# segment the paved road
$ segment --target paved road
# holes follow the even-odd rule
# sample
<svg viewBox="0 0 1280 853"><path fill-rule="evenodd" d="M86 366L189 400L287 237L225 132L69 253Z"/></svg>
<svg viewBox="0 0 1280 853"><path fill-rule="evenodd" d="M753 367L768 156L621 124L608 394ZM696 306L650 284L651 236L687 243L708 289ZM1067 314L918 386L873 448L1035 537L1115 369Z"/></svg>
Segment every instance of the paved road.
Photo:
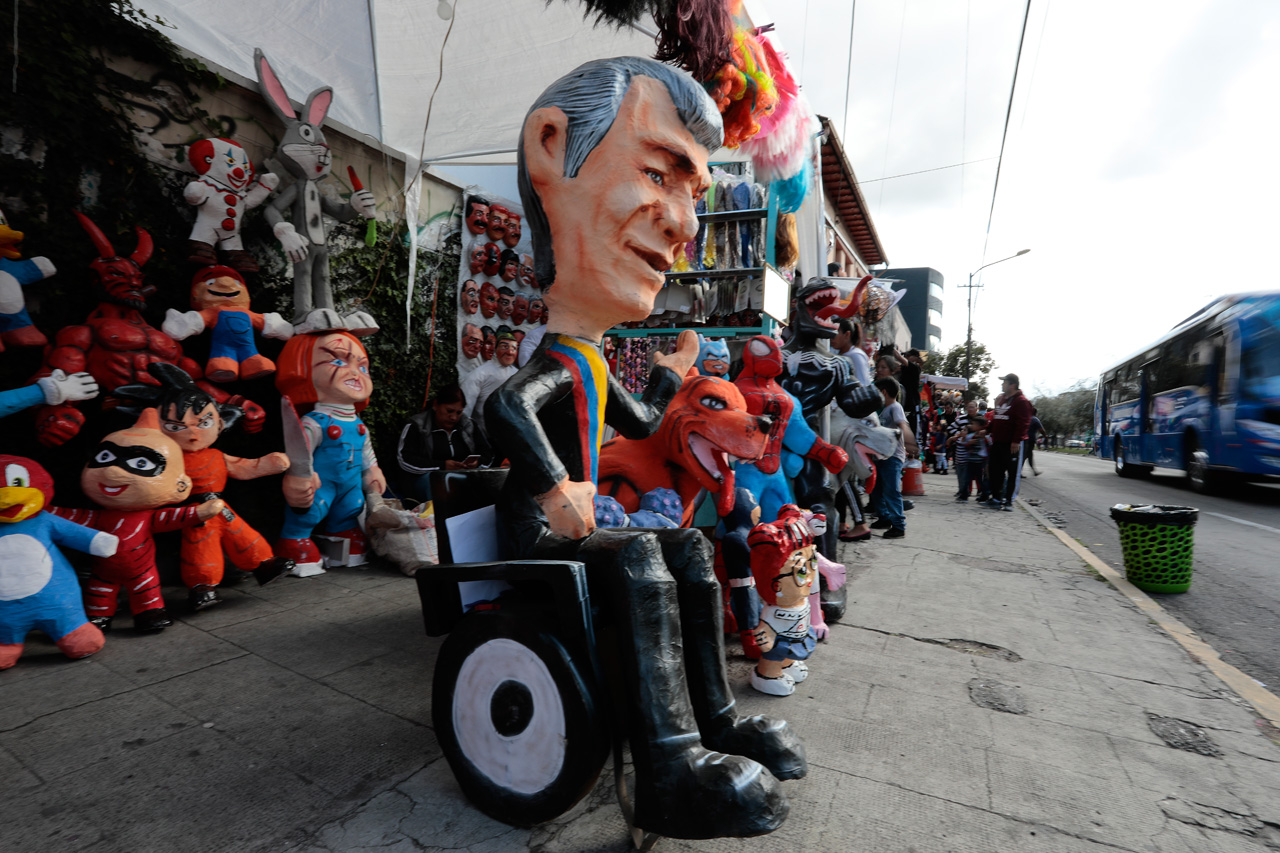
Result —
<svg viewBox="0 0 1280 853"><path fill-rule="evenodd" d="M1122 479L1115 474L1110 460L1041 452L1035 456L1042 475L1035 478L1028 467L1021 497L1041 500L1040 509L1065 524L1063 528L1119 571L1123 564L1116 527L1109 515L1109 507L1118 503L1150 503L1196 506L1201 512L1195 535L1195 571L1190 592L1181 595L1157 594L1152 597L1212 644L1227 661L1275 691L1280 690L1280 550L1280 485L1243 484L1220 496L1201 496L1187 489L1180 472L1156 472L1147 479Z"/></svg>

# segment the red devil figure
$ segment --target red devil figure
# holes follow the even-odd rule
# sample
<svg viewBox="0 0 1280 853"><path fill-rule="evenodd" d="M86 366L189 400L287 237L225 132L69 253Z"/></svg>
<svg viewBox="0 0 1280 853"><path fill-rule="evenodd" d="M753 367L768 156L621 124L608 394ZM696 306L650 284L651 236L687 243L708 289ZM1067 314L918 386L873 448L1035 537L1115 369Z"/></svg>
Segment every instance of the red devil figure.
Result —
<svg viewBox="0 0 1280 853"><path fill-rule="evenodd" d="M156 384L146 368L151 362L169 362L196 378L203 376L199 365L183 355L181 346L161 331L150 326L141 313L155 288L145 283L142 268L152 255L153 243L148 231L136 226L137 246L129 257L120 257L104 233L82 213L74 213L100 255L89 264L101 290L103 299L82 325L65 327L57 333L52 347L47 350L44 365L34 378L43 378L59 368L69 374L88 370L105 393L125 384ZM60 446L78 434L86 418L70 401L57 405L41 407L37 412L36 425L38 441L48 446ZM246 412L245 426L250 432L261 428L264 413L260 406L242 397L230 395L206 383L201 386L219 401L241 406Z"/></svg>

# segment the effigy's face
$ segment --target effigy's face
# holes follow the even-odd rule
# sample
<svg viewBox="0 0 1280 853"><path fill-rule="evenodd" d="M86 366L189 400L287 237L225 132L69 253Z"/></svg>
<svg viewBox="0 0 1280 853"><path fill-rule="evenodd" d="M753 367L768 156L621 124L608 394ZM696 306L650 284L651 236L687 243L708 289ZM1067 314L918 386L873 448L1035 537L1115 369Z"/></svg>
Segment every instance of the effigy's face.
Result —
<svg viewBox="0 0 1280 853"><path fill-rule="evenodd" d="M777 590L777 601L779 606L788 607L796 606L811 594L817 574L815 550L812 544L793 552L784 566L780 575L776 582Z"/></svg>
<svg viewBox="0 0 1280 853"><path fill-rule="evenodd" d="M190 492L191 482L185 475L182 452L176 443L159 430L135 427L110 434L98 445L82 473L81 486L85 496L101 506L113 509L129 510L154 508L184 500Z"/></svg>
<svg viewBox="0 0 1280 853"><path fill-rule="evenodd" d="M506 233L503 235L502 242L509 248L514 248L520 241L522 234L521 219L520 215L512 212L508 214Z"/></svg>
<svg viewBox="0 0 1280 853"><path fill-rule="evenodd" d="M211 401L199 411L191 407L183 414L179 416L176 406L170 406L162 413L162 430L185 452L193 452L207 448L215 442L222 430L222 421L215 403Z"/></svg>
<svg viewBox="0 0 1280 853"><path fill-rule="evenodd" d="M478 284L473 279L469 279L464 282L459 299L462 310L468 315L475 315L479 309L480 301Z"/></svg>
<svg viewBox="0 0 1280 853"><path fill-rule="evenodd" d="M545 296L548 308L573 305L576 314L585 311L600 328L648 317L678 251L697 234L695 204L709 186L708 153L685 127L664 85L651 77L635 77L623 99L615 121L574 178L559 178L539 190L548 216L558 268L572 274L558 277Z"/></svg>
<svg viewBox="0 0 1280 853"><path fill-rule="evenodd" d="M372 392L372 384L369 372L369 359L362 346L346 335L333 333L319 336L314 345L312 359L312 379L316 392L318 402L334 404L359 404L368 400Z"/></svg>

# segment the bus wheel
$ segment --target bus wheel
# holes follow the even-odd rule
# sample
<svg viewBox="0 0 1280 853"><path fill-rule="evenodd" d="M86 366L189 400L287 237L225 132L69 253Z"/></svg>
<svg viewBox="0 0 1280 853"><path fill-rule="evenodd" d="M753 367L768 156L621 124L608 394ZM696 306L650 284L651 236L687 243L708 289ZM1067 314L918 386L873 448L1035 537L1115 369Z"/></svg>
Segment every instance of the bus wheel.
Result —
<svg viewBox="0 0 1280 853"><path fill-rule="evenodd" d="M1195 439L1187 438L1187 456L1185 466L1188 484L1194 491L1203 494L1209 494L1213 492L1217 484L1217 478L1210 466L1210 458L1208 452L1199 446Z"/></svg>
<svg viewBox="0 0 1280 853"><path fill-rule="evenodd" d="M494 612L468 614L442 645L433 677L432 717L437 738L463 793L486 815L510 825L529 826L558 817L580 800L594 786L608 750L609 734L590 669L576 662L557 638L543 630L534 615Z"/></svg>
<svg viewBox="0 0 1280 853"><path fill-rule="evenodd" d="M1113 460L1115 473L1119 476L1124 477L1131 477L1135 475L1132 466L1128 465L1125 458L1123 445L1118 435L1113 440Z"/></svg>

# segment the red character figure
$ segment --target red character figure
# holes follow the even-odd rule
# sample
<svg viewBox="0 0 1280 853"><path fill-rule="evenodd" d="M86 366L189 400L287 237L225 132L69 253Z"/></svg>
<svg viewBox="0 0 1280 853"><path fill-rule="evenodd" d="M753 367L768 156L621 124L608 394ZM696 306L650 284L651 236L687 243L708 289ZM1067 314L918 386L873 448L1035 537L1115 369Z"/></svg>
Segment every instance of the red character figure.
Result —
<svg viewBox="0 0 1280 853"><path fill-rule="evenodd" d="M105 393L125 384L153 382L146 365L157 361L175 364L197 379L203 375L197 363L184 356L180 344L148 324L141 313L154 288L144 283L142 269L152 253L152 239L146 231L137 227L137 249L128 257L119 257L104 233L86 217L76 211L77 218L101 255L89 265L101 288L103 299L82 325L63 328L56 336L52 347L46 351L44 365L33 379L43 378L60 369L69 375L87 370ZM60 446L79 433L85 417L69 402L41 407L35 416L38 441L47 446ZM258 405L240 396L231 396L209 384L205 389L220 402L230 402L246 410L246 432L260 431L265 413Z"/></svg>
<svg viewBox="0 0 1280 853"><path fill-rule="evenodd" d="M485 276L496 276L499 274L501 258L501 252L496 244L492 242L488 242L483 245L484 259L482 271Z"/></svg>
<svg viewBox="0 0 1280 853"><path fill-rule="evenodd" d="M160 384L119 387L114 394L122 400L122 411L151 408L158 410L164 433L181 447L186 473L193 483L189 501L198 504L219 498L230 477L242 481L283 473L288 467L288 456L280 451L255 459L235 457L210 446L241 417L241 410L233 405L219 404L178 367L161 362L149 366L149 373ZM251 571L261 586L294 569L292 561L275 558L267 541L228 507L201 525L182 529L181 577L189 589L189 603L193 611L203 610L220 602L216 588L224 578L224 557L240 570Z"/></svg>
<svg viewBox="0 0 1280 853"><path fill-rule="evenodd" d="M529 320L529 297L527 293L519 292L514 295L511 316L512 323L518 326L523 325Z"/></svg>
<svg viewBox="0 0 1280 853"><path fill-rule="evenodd" d="M240 230L244 215L248 209L262 204L279 183L279 176L269 173L257 176L247 154L239 144L224 138L210 138L197 141L188 148L188 160L199 177L184 187L184 200L197 208L197 219L189 238L189 262L199 265L215 265L218 260L214 247L221 248L227 264L244 273L258 272L259 268L252 256L243 249Z"/></svg>
<svg viewBox="0 0 1280 853"><path fill-rule="evenodd" d="M489 206L486 233L490 240L496 242L503 241L507 233L510 211L505 206L493 204Z"/></svg>
<svg viewBox="0 0 1280 853"><path fill-rule="evenodd" d="M174 340L182 340L208 330L212 333L209 357L205 367L206 378L218 382L230 382L240 379L250 380L274 374L276 365L268 358L258 353L253 335L255 330L268 337L286 340L294 334L293 326L277 313L260 314L250 311L250 296L243 277L235 270L226 266L211 266L197 272L192 280L190 302L194 310L183 313L169 308L161 330Z"/></svg>
<svg viewBox="0 0 1280 853"><path fill-rule="evenodd" d="M157 411L147 408L133 427L107 435L97 447L81 475L83 493L102 508L91 510L56 508L52 511L68 520L116 535L120 544L114 556L95 558L86 591L86 611L92 623L107 631L116 611L121 589L127 593L137 632L158 632L172 624L165 609L155 562L155 534L200 524L222 513L226 505L219 499L183 507L165 507L191 497L192 484L184 469L182 453L177 444L161 431Z"/></svg>
<svg viewBox="0 0 1280 853"><path fill-rule="evenodd" d="M801 511L794 505L783 506L776 522L757 525L749 536L751 569L757 591L765 603L755 634L755 642L763 654L751 676L751 687L769 695L786 696L794 693L796 683L804 681L808 673L806 661L816 645L816 633L810 622L811 607L809 598L817 575L813 537Z"/></svg>
<svg viewBox="0 0 1280 853"><path fill-rule="evenodd" d="M469 232L475 235L484 234L488 226L489 201L477 196L472 196L467 199L464 218L466 226Z"/></svg>
<svg viewBox="0 0 1280 853"><path fill-rule="evenodd" d="M481 329L483 340L481 346L481 355L483 360L487 362L492 360L495 354L496 348L496 332L492 327L486 326Z"/></svg>
<svg viewBox="0 0 1280 853"><path fill-rule="evenodd" d="M536 325L545 323L545 307L543 299L536 295L531 298L529 305L529 312L527 322L531 325Z"/></svg>
<svg viewBox="0 0 1280 853"><path fill-rule="evenodd" d="M489 282L486 282L480 286L479 295L479 308L482 315L485 319L492 319L497 311L499 302L499 293L498 288Z"/></svg>
<svg viewBox="0 0 1280 853"><path fill-rule="evenodd" d="M522 235L521 218L519 214L512 212L508 212L507 217L507 224L506 231L502 238L503 244L509 248L514 248L520 241Z"/></svg>

